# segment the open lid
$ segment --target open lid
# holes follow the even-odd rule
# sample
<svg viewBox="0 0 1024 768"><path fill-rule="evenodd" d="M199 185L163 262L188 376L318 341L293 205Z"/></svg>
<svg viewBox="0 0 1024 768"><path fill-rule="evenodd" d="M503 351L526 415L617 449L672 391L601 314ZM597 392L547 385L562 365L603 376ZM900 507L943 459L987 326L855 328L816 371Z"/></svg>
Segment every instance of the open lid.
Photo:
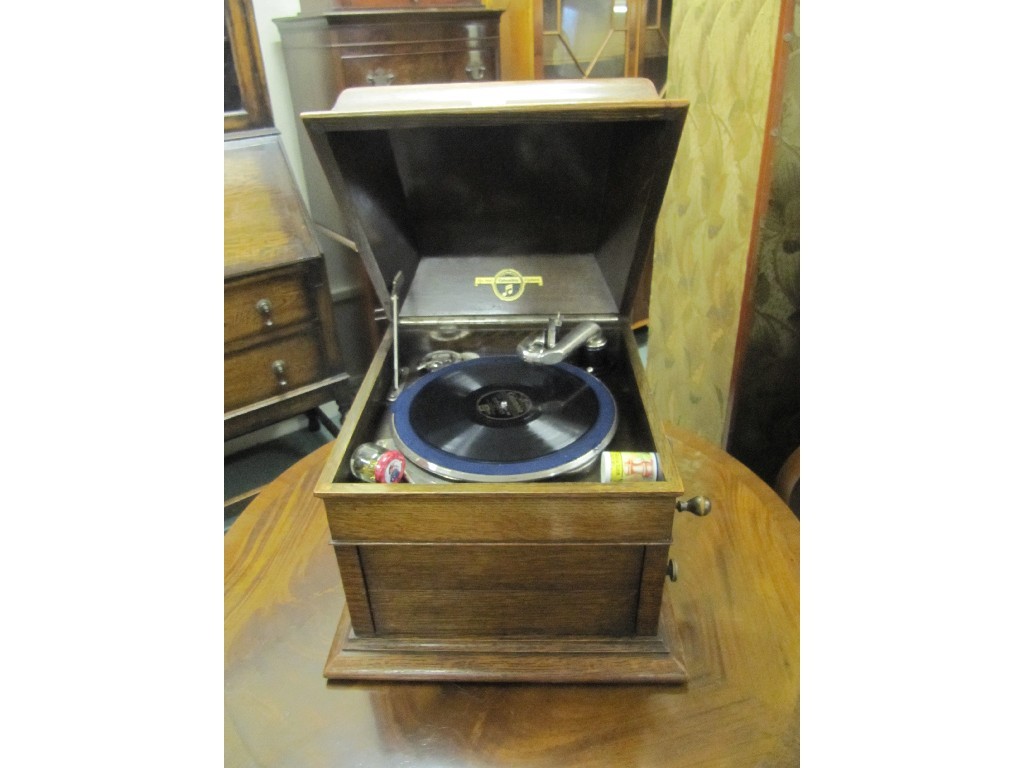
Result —
<svg viewBox="0 0 1024 768"><path fill-rule="evenodd" d="M463 317L616 316L628 314L654 231L687 109L687 102L662 100L649 80L620 78L604 80L493 82L353 88L343 91L332 110L301 115L335 194L382 305L390 312L388 297L397 272L403 273L399 294L403 322Z"/></svg>

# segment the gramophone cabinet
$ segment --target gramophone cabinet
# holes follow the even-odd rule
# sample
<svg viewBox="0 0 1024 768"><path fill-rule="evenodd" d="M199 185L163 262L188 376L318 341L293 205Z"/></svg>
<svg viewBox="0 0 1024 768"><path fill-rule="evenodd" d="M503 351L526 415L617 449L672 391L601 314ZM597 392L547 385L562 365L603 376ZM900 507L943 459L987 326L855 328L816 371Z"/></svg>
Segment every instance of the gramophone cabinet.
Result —
<svg viewBox="0 0 1024 768"><path fill-rule="evenodd" d="M355 398L314 492L324 503L347 604L324 670L329 679L459 680L554 682L682 682L686 677L672 610L664 593L674 519L684 488L654 409L629 321L634 292L649 247L687 111L686 102L661 100L648 80L619 79L458 84L347 89L330 111L302 115L313 146L351 227L350 233L391 323ZM378 484L353 480L348 462L356 446L387 436L388 396L395 383L395 331L400 381L416 375L417 361L436 349L479 355L514 355L519 341L560 323L562 332L586 321L598 324L608 342L598 373L616 400L619 421L607 450L656 452L662 461L659 480L602 484L595 468L534 482L442 482Z"/></svg>

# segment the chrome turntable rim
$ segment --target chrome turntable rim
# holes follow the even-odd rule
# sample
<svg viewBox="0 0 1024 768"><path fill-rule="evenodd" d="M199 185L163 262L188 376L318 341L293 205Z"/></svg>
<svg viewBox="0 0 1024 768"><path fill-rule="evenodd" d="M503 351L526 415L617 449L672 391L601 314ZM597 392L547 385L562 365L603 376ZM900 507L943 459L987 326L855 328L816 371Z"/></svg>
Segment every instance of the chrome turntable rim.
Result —
<svg viewBox="0 0 1024 768"><path fill-rule="evenodd" d="M453 364L427 374L406 388L391 407L390 426L396 445L409 461L421 469L448 480L478 482L518 482L549 479L579 471L594 463L614 436L618 421L618 413L614 397L601 381L579 368L568 364L540 365L526 363L516 356L491 356ZM592 422L581 435L565 445L539 456L532 456L526 459L488 460L456 454L432 444L422 437L413 426L411 412L417 397L443 377L451 377L454 372L472 374L474 370L502 364L518 367L519 371L530 374L547 369L557 369L564 385L570 376L592 395L597 407ZM517 408L524 412L532 407L527 388L511 380L507 386L486 388L467 393L464 402L489 412L490 401L497 399L507 400L505 411L486 420L498 422L504 417L513 422ZM513 425L516 429L523 425L522 421Z"/></svg>

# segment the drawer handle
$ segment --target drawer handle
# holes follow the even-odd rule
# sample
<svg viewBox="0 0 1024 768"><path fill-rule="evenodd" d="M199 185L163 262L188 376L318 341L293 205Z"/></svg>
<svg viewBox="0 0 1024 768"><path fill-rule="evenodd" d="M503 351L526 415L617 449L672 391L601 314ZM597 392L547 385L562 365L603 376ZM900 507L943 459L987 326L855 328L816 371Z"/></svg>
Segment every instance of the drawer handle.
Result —
<svg viewBox="0 0 1024 768"><path fill-rule="evenodd" d="M386 86L391 84L395 78L395 75L391 72L378 67L371 73L366 76L367 81L373 86Z"/></svg>
<svg viewBox="0 0 1024 768"><path fill-rule="evenodd" d="M272 317L272 307L271 302L267 299L263 298L256 302L255 308L263 318L264 326L271 327L274 325L274 321Z"/></svg>
<svg viewBox="0 0 1024 768"><path fill-rule="evenodd" d="M482 80L486 72L486 67L483 63L475 62L466 66L465 71L473 80Z"/></svg>
<svg viewBox="0 0 1024 768"><path fill-rule="evenodd" d="M281 388L287 387L288 383L286 376L285 363L284 361L279 359L273 362L271 368L277 379L278 386Z"/></svg>

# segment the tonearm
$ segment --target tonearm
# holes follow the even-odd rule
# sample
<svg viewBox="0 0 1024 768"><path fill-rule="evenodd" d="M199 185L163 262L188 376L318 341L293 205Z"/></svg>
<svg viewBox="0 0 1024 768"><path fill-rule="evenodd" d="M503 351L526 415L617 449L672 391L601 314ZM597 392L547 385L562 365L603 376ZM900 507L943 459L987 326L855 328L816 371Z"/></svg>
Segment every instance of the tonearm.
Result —
<svg viewBox="0 0 1024 768"><path fill-rule="evenodd" d="M541 364L553 364L560 363L585 343L593 347L604 346L605 338L599 325L591 321L584 322L569 331L561 340L557 340L557 330L562 324L561 312L554 317L549 318L546 330L530 335L519 344L517 348L520 356L525 362Z"/></svg>

